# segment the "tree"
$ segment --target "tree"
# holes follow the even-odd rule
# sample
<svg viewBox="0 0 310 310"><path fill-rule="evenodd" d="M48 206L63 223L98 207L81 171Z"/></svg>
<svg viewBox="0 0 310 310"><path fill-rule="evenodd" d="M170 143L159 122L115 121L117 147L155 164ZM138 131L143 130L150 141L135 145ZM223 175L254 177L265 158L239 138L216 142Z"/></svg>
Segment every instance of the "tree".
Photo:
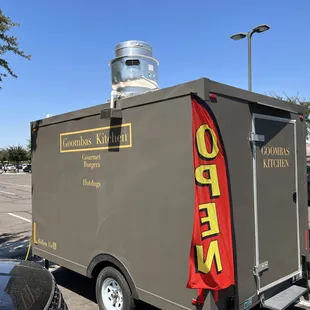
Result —
<svg viewBox="0 0 310 310"><path fill-rule="evenodd" d="M294 96L289 96L285 94L283 95L285 96L281 96L274 93L270 93L270 97L271 96L280 100L283 100L294 104L298 104L304 106L305 108L304 120L306 124L307 137L307 139L310 133L310 118L309 120L310 112L310 101L305 98L300 98L298 94Z"/></svg>
<svg viewBox="0 0 310 310"><path fill-rule="evenodd" d="M7 148L8 160L17 164L18 164L22 161L26 161L28 159L28 155L27 150L23 147L19 145L17 146L10 146Z"/></svg>
<svg viewBox="0 0 310 310"><path fill-rule="evenodd" d="M3 166L4 162L8 161L8 154L6 149L0 149L0 161Z"/></svg>
<svg viewBox="0 0 310 310"><path fill-rule="evenodd" d="M32 148L31 139L27 139L27 143L26 147L28 159L27 157L28 162L29 161L31 160Z"/></svg>
<svg viewBox="0 0 310 310"><path fill-rule="evenodd" d="M29 139L31 138L27 139L27 148L28 152L31 152L31 139Z"/></svg>
<svg viewBox="0 0 310 310"><path fill-rule="evenodd" d="M15 78L19 77L13 72L13 71L6 60L1 57L8 52L12 52L17 55L28 60L31 60L31 55L27 55L21 50L19 48L18 38L14 36L9 36L7 33L11 28L20 26L20 24L13 22L9 17L5 16L0 8L0 69L4 69L5 73L0 71L0 82L2 82L3 78L7 77L7 74ZM0 85L0 91L2 88Z"/></svg>

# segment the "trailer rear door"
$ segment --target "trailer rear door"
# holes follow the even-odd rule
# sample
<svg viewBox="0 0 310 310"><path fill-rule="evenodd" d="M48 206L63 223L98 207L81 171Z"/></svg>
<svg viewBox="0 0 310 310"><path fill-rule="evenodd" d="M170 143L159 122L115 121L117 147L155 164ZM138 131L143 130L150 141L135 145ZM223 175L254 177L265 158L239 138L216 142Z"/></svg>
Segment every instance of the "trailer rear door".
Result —
<svg viewBox="0 0 310 310"><path fill-rule="evenodd" d="M260 293L280 283L301 273L299 233L298 198L296 194L298 186L297 169L297 165L296 124L294 120L258 114L254 114L252 121L252 130L251 139L253 142L253 160L254 192L255 236L256 259L254 269L254 273L257 278L258 293Z"/></svg>

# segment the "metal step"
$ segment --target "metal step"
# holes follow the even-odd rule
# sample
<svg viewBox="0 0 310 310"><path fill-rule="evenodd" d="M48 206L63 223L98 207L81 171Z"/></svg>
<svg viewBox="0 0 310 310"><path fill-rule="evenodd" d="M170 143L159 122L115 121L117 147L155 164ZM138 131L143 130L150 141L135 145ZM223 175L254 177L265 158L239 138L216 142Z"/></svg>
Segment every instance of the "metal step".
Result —
<svg viewBox="0 0 310 310"><path fill-rule="evenodd" d="M302 287L295 285L294 285L264 301L264 307L268 309L277 310L281 310L285 309L291 305L303 295L307 290L307 288Z"/></svg>

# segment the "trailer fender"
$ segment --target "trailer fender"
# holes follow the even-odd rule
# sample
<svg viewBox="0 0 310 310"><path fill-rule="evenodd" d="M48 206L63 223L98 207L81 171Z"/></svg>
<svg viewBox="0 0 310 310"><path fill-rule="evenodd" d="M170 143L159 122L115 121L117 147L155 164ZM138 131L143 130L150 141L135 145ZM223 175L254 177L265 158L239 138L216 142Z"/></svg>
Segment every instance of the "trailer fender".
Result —
<svg viewBox="0 0 310 310"><path fill-rule="evenodd" d="M122 273L126 280L129 286L132 293L132 295L135 299L139 299L135 284L131 275L127 268L126 268L122 262L114 256L110 254L100 254L96 256L95 256L90 263L87 269L87 274L86 274L88 278L92 278L97 277L97 276L103 268L109 266L113 267L117 269Z"/></svg>

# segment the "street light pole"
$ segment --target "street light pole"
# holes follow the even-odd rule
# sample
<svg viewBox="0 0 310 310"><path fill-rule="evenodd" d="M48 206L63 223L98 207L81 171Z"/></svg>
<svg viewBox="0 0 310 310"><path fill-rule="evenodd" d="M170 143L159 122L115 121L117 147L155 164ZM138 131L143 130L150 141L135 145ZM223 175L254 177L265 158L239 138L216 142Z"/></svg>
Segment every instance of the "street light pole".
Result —
<svg viewBox="0 0 310 310"><path fill-rule="evenodd" d="M252 58L251 43L252 33L249 33L247 34L248 38L248 90L252 92Z"/></svg>
<svg viewBox="0 0 310 310"><path fill-rule="evenodd" d="M271 28L267 25L265 23L254 28L250 31L249 32L245 32L237 33L231 36L230 38L236 41L247 37L248 41L248 90L251 91L252 91L252 52L251 47L252 35L255 33L261 33L266 31L270 29Z"/></svg>

